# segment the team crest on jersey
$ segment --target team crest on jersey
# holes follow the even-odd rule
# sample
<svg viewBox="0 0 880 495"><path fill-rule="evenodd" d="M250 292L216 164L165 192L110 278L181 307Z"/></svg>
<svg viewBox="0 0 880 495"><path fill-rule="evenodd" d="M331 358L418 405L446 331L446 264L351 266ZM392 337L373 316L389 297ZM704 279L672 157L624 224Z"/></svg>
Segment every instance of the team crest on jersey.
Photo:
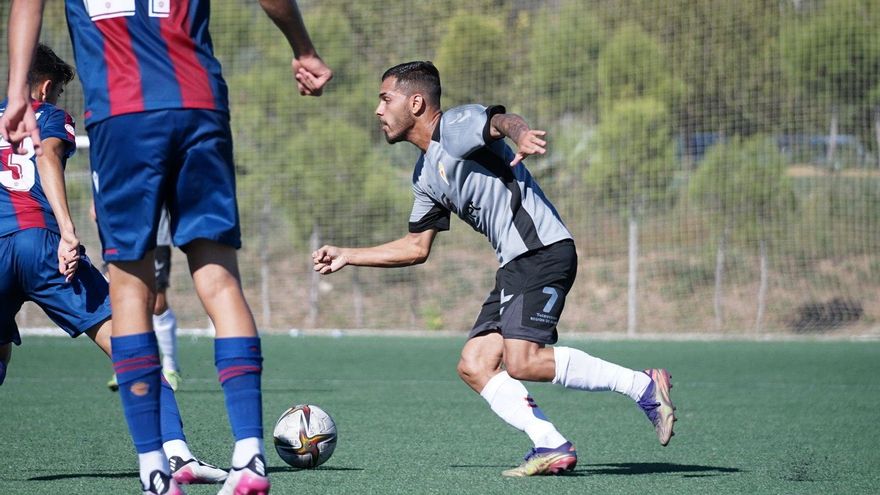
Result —
<svg viewBox="0 0 880 495"><path fill-rule="evenodd" d="M448 186L449 184L446 173L445 166L440 162L438 162L438 173L443 182Z"/></svg>

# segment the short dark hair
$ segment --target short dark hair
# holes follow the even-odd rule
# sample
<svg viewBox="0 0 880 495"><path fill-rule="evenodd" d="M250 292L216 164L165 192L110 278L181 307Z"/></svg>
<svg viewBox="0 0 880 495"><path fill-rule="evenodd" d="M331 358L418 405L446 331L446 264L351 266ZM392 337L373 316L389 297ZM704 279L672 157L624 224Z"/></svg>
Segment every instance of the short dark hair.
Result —
<svg viewBox="0 0 880 495"><path fill-rule="evenodd" d="M382 77L382 81L394 76L397 80L397 87L401 88L408 94L418 91L424 95L429 104L439 108L441 95L441 86L439 72L435 66L429 61L414 61L397 65L386 70Z"/></svg>
<svg viewBox="0 0 880 495"><path fill-rule="evenodd" d="M31 88L45 80L50 80L57 85L65 85L73 79L74 75L74 71L73 67L57 56L51 48L44 44L40 43L36 49L32 65L28 75L28 83Z"/></svg>

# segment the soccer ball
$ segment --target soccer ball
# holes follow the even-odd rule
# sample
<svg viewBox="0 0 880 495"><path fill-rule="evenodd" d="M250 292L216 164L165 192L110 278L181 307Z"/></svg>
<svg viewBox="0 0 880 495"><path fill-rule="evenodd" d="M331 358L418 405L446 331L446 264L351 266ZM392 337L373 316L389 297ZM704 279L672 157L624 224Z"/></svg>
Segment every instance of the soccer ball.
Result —
<svg viewBox="0 0 880 495"><path fill-rule="evenodd" d="M337 440L337 431L335 423L331 416L317 405L297 405L286 410L276 422L273 433L275 448L279 456L288 464L293 467L303 469L315 468L328 460L331 456L335 448Z"/></svg>

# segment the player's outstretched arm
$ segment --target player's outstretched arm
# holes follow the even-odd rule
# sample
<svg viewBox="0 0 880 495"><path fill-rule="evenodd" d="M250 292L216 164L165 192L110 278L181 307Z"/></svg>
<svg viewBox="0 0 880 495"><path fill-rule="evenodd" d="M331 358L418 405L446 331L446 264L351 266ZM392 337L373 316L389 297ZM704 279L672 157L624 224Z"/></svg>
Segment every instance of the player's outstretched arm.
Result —
<svg viewBox="0 0 880 495"><path fill-rule="evenodd" d="M8 25L9 71L8 100L7 109L0 118L0 136L11 143L13 151L18 154L27 154L28 150L24 147L24 139L31 137L36 155L41 155L41 142L34 112L30 104L27 77L40 33L44 0L13 0L10 7Z"/></svg>
<svg viewBox="0 0 880 495"><path fill-rule="evenodd" d="M80 258L80 242L76 233L75 226L70 214L64 177L63 158L67 144L57 138L49 138L44 143L44 154L37 158L37 167L42 186L60 228L61 238L58 249L58 260L59 272L65 275L67 281L71 280L78 266Z"/></svg>
<svg viewBox="0 0 880 495"><path fill-rule="evenodd" d="M496 138L508 137L517 145L517 151L513 161L511 161L510 166L514 166L521 162L525 157L537 154L545 154L546 141L542 138L546 135L546 131L530 129L528 125L521 116L514 114L495 114L490 121L490 133L491 137Z"/></svg>
<svg viewBox="0 0 880 495"><path fill-rule="evenodd" d="M397 240L380 245L366 248L342 248L334 246L324 246L312 253L314 270L322 274L333 273L348 265L379 267L403 267L422 263L427 260L437 229L432 229L419 233L411 233Z"/></svg>
<svg viewBox="0 0 880 495"><path fill-rule="evenodd" d="M319 56L311 40L295 0L260 0L260 4L266 13L284 34L294 53L294 57L291 64L294 77L301 95L310 96L320 96L326 83L333 77L333 73Z"/></svg>

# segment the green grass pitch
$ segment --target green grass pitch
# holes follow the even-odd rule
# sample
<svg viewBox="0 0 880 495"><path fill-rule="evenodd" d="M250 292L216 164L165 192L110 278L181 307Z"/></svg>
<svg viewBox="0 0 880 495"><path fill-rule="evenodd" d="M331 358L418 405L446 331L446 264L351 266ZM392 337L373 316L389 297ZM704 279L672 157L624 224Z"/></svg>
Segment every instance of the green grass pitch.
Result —
<svg viewBox="0 0 880 495"><path fill-rule="evenodd" d="M561 342L629 367L666 367L671 370L678 413L677 434L668 448L660 447L646 418L627 398L610 392L585 393L547 384L530 384L530 392L545 412L577 446L581 461L571 476L505 480L499 472L518 463L530 446L525 435L503 424L454 374L462 338L304 337L269 336L264 338L264 418L274 494L435 493L503 494L532 493L653 493L706 494L712 493L843 494L880 492L880 342L663 342L570 340ZM51 494L138 493L136 457L124 424L118 397L104 388L112 367L87 339L29 337L15 350L6 383L0 389L0 412L3 428L0 450L0 494ZM178 398L194 453L215 464L228 465L232 441L213 364L212 340L181 337L180 353L184 382ZM323 466L310 472L286 469L271 446L271 427L282 410L296 403L318 403L334 416L341 436L334 456ZM214 494L217 486L193 486L188 494Z"/></svg>

